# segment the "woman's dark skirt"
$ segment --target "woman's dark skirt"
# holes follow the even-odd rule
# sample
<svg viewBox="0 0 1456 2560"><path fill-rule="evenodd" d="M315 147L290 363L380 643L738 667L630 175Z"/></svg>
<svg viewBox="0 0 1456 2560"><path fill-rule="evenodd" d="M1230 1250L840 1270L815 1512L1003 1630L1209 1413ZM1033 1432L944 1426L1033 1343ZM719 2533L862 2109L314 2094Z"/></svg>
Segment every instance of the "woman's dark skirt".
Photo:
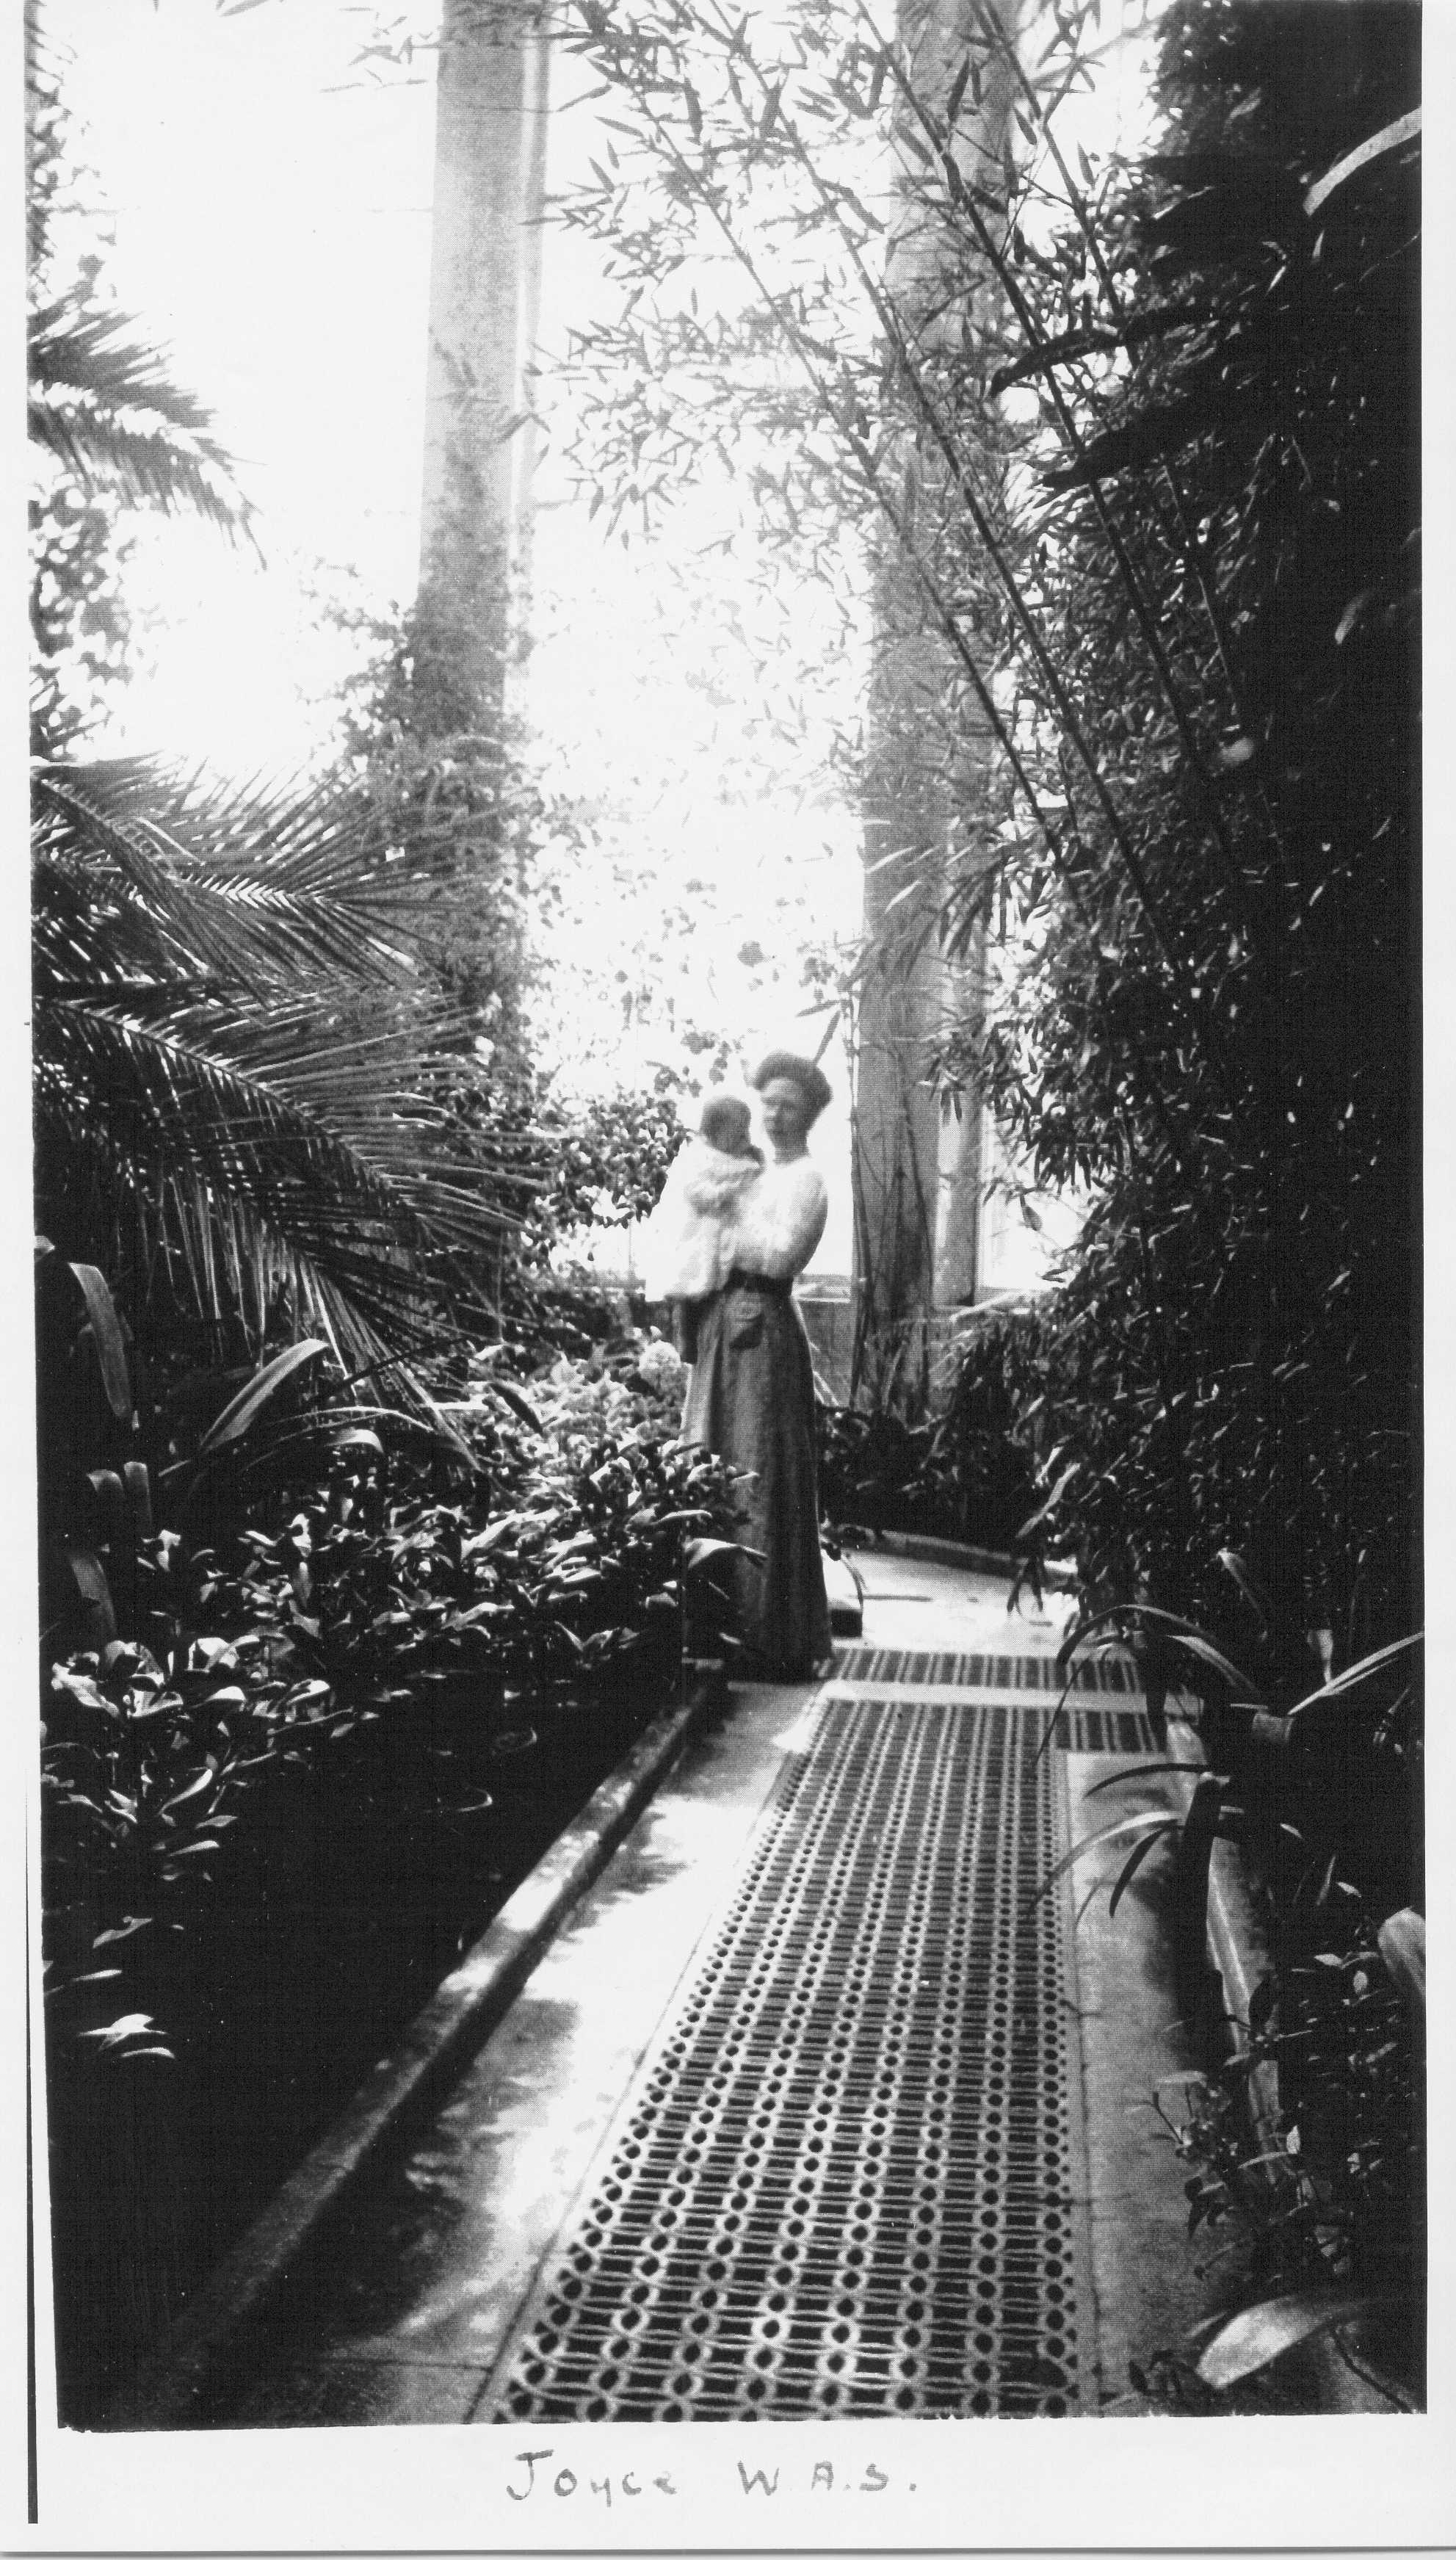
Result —
<svg viewBox="0 0 1456 2560"><path fill-rule="evenodd" d="M714 1451L742 1476L736 1490L735 1535L744 1552L736 1568L739 1632L748 1659L743 1668L774 1679L805 1679L830 1655L830 1630L818 1530L814 1381L809 1343L787 1285L735 1279L698 1309L697 1358L691 1374L682 1429L683 1439Z"/></svg>

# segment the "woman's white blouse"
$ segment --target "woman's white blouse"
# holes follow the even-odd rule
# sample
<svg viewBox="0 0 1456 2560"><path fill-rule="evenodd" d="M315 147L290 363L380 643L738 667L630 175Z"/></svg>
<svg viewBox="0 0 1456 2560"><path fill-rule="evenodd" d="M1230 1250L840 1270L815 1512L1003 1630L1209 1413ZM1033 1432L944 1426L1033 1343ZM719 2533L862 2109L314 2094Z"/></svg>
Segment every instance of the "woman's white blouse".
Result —
<svg viewBox="0 0 1456 2560"><path fill-rule="evenodd" d="M784 1164L769 1163L745 1192L732 1232L732 1258L736 1267L757 1276L770 1279L793 1278L804 1268L821 1239L827 1218L828 1197L824 1180L813 1160L806 1155Z"/></svg>

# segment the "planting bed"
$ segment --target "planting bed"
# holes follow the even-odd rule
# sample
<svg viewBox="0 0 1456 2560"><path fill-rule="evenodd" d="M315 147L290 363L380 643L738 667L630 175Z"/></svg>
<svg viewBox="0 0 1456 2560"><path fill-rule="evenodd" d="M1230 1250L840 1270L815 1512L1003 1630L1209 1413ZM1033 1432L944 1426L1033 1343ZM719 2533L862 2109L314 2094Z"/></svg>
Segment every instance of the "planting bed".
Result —
<svg viewBox="0 0 1456 2560"><path fill-rule="evenodd" d="M85 1604L58 1614L43 1675L42 1825L47 2084L59 2388L63 2423L96 2424L220 2259L395 2044L405 2025L678 1686L694 1534L716 1524L717 1463L673 1444L680 1371L670 1349L633 1343L621 1353L622 1375L559 1360L524 1392L494 1388L488 1351L446 1445L401 1416L372 1411L373 1428L320 1399L295 1351L258 1375L235 1411L243 1447L191 1472L162 1469L177 1526L108 1518L96 1552L75 1546L61 1480L47 1554L53 1582Z"/></svg>
<svg viewBox="0 0 1456 2560"><path fill-rule="evenodd" d="M663 1701L659 1693L587 1704L561 1697L494 1706L462 1684L439 1684L351 1738L347 1767L322 1728L310 1752L274 1770L227 1863L226 1884L182 1930L157 1921L124 1943L127 2003L155 2018L165 2053L87 2045L74 1998L49 2041L50 2151L59 2392L62 2423L92 2425L215 2264L376 2065L463 1949L476 1937ZM115 2014L114 1981L96 1984L97 2013Z"/></svg>

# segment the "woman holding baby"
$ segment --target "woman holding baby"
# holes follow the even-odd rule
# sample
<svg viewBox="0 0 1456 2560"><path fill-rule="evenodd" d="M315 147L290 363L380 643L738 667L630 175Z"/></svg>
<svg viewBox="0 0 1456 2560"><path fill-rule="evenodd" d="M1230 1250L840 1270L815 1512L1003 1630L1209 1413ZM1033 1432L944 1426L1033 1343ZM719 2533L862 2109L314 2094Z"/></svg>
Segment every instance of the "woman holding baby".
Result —
<svg viewBox="0 0 1456 2560"><path fill-rule="evenodd" d="M737 1600L744 1673L767 1679L805 1679L830 1659L830 1631L818 1530L814 1378L808 1341L791 1293L793 1280L809 1261L823 1233L828 1205L824 1181L807 1152L807 1133L829 1099L829 1085L817 1065L788 1051L773 1051L753 1074L770 1155L766 1165L747 1144L747 1107L716 1095L705 1109L703 1135L682 1151L656 1219L666 1294L686 1303L691 1370L681 1437L722 1456L737 1477Z"/></svg>

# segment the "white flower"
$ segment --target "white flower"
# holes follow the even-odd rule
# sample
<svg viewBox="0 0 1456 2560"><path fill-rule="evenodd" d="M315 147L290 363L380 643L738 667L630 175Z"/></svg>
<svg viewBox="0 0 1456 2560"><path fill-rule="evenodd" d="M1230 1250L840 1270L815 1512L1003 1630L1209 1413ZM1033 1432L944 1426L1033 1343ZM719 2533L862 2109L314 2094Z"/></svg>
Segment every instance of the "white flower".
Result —
<svg viewBox="0 0 1456 2560"><path fill-rule="evenodd" d="M651 1341L644 1349L638 1360L638 1373L655 1391L664 1392L679 1386L684 1374L683 1364L674 1347L665 1339Z"/></svg>

